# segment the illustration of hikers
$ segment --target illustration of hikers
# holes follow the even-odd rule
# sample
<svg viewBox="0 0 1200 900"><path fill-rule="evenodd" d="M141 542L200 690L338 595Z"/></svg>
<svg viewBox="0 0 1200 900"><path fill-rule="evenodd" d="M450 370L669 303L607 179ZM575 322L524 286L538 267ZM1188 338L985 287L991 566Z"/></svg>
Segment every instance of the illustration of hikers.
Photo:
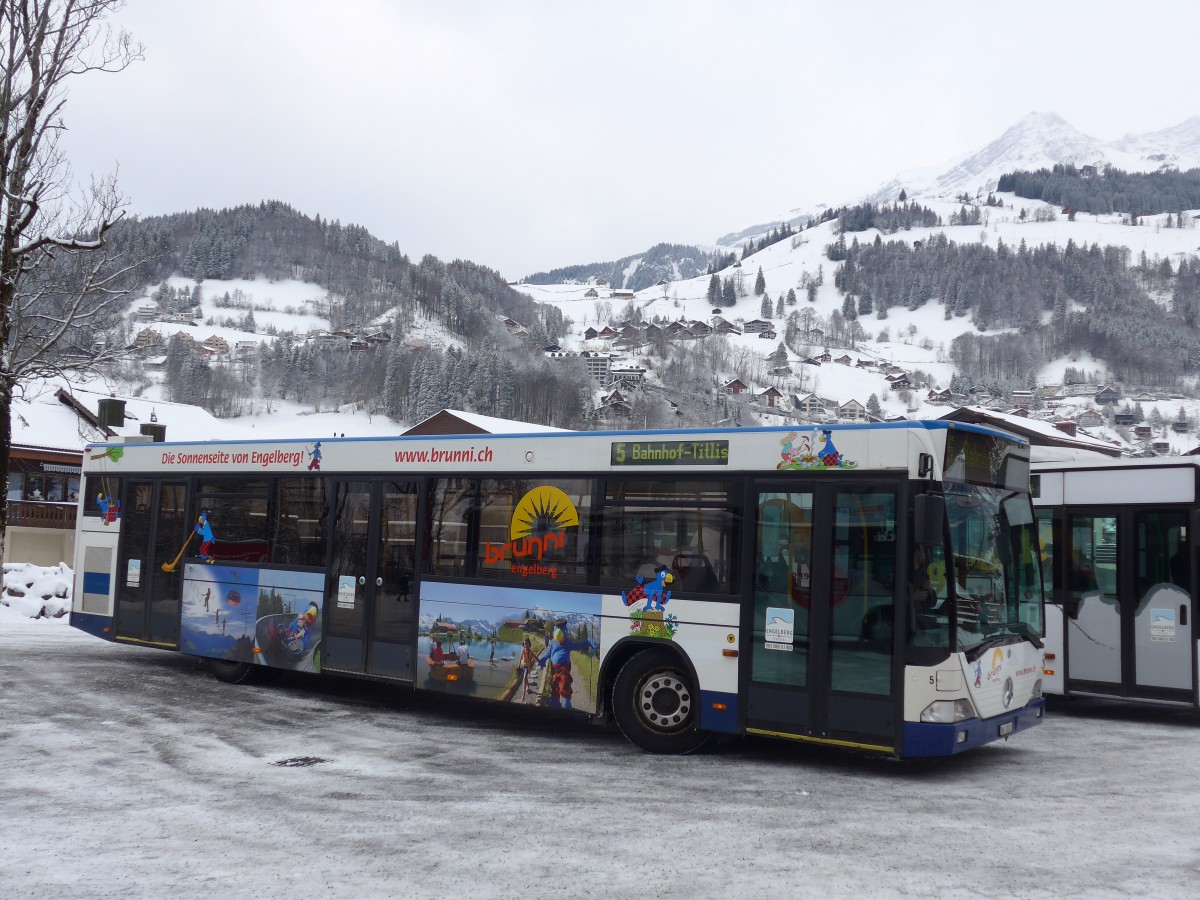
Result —
<svg viewBox="0 0 1200 900"><path fill-rule="evenodd" d="M546 705L553 708L572 709L573 684L571 651L575 650L598 651L599 644L595 641L588 639L571 641L567 639L565 630L567 626L565 618L556 621L550 642L538 661L539 668L545 668L548 661L550 666L550 696Z"/></svg>

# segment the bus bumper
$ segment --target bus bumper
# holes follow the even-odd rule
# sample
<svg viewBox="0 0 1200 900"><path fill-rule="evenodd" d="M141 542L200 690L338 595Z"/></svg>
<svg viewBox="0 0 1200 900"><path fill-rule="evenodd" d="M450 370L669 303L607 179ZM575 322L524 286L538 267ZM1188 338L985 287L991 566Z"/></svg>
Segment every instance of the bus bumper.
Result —
<svg viewBox="0 0 1200 900"><path fill-rule="evenodd" d="M1022 709L985 719L970 719L951 724L919 723L905 722L902 757L924 757L949 756L1002 738L1006 738L1042 723L1045 709L1045 699L1032 700Z"/></svg>
<svg viewBox="0 0 1200 900"><path fill-rule="evenodd" d="M112 625L113 617L78 612L73 610L70 614L70 626L108 641L114 640Z"/></svg>

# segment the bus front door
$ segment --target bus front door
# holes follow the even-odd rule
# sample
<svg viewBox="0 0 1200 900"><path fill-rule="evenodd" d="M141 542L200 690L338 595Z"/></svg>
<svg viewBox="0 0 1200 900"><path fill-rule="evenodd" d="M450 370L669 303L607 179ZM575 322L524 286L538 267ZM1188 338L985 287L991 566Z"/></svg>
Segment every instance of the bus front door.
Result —
<svg viewBox="0 0 1200 900"><path fill-rule="evenodd" d="M182 557L192 535L192 528L187 513L187 489L185 483L150 479L130 479L127 483L120 514L122 532L117 569L115 639L119 641L149 644L173 649L178 647L182 591Z"/></svg>
<svg viewBox="0 0 1200 900"><path fill-rule="evenodd" d="M1193 697L1192 578L1187 512L1182 510L1126 510L1117 515L1074 511L1067 518L1066 585L1067 691L1149 699L1191 701Z"/></svg>
<svg viewBox="0 0 1200 900"><path fill-rule="evenodd" d="M893 488L878 486L849 487L824 484L809 490L760 490L757 497L753 616L747 727L754 732L813 739L890 750L894 747L896 706L894 701L892 613L897 580L896 535L897 492Z"/></svg>
<svg viewBox="0 0 1200 900"><path fill-rule="evenodd" d="M327 620L325 638L326 653L322 669L367 674L406 681L412 681L415 634L416 521L419 492L415 482L381 481L339 481L335 483L332 559L327 578L326 597Z"/></svg>

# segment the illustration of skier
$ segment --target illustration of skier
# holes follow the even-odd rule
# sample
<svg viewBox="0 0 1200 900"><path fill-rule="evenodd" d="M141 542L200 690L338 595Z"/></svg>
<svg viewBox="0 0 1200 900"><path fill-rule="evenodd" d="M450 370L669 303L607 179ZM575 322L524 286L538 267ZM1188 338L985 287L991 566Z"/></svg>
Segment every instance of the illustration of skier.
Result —
<svg viewBox="0 0 1200 900"><path fill-rule="evenodd" d="M319 471L321 460L321 441L314 442L312 450L308 451L310 456L310 463L308 467L308 471Z"/></svg>

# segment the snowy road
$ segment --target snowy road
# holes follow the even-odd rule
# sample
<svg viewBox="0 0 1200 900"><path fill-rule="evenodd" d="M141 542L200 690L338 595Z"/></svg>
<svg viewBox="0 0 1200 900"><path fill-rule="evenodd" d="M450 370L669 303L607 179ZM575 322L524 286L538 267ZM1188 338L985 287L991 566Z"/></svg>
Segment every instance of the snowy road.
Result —
<svg viewBox="0 0 1200 900"><path fill-rule="evenodd" d="M693 758L654 758L634 750L611 732L509 705L492 707L438 696L404 700L384 686L286 677L269 686L233 687L219 683L187 656L106 644L57 624L0 620L0 897L560 896L698 897L831 896L1193 896L1200 869L1200 718L1187 714L1098 703L1057 706L1043 728L955 760L900 764L775 742L743 740Z"/></svg>

